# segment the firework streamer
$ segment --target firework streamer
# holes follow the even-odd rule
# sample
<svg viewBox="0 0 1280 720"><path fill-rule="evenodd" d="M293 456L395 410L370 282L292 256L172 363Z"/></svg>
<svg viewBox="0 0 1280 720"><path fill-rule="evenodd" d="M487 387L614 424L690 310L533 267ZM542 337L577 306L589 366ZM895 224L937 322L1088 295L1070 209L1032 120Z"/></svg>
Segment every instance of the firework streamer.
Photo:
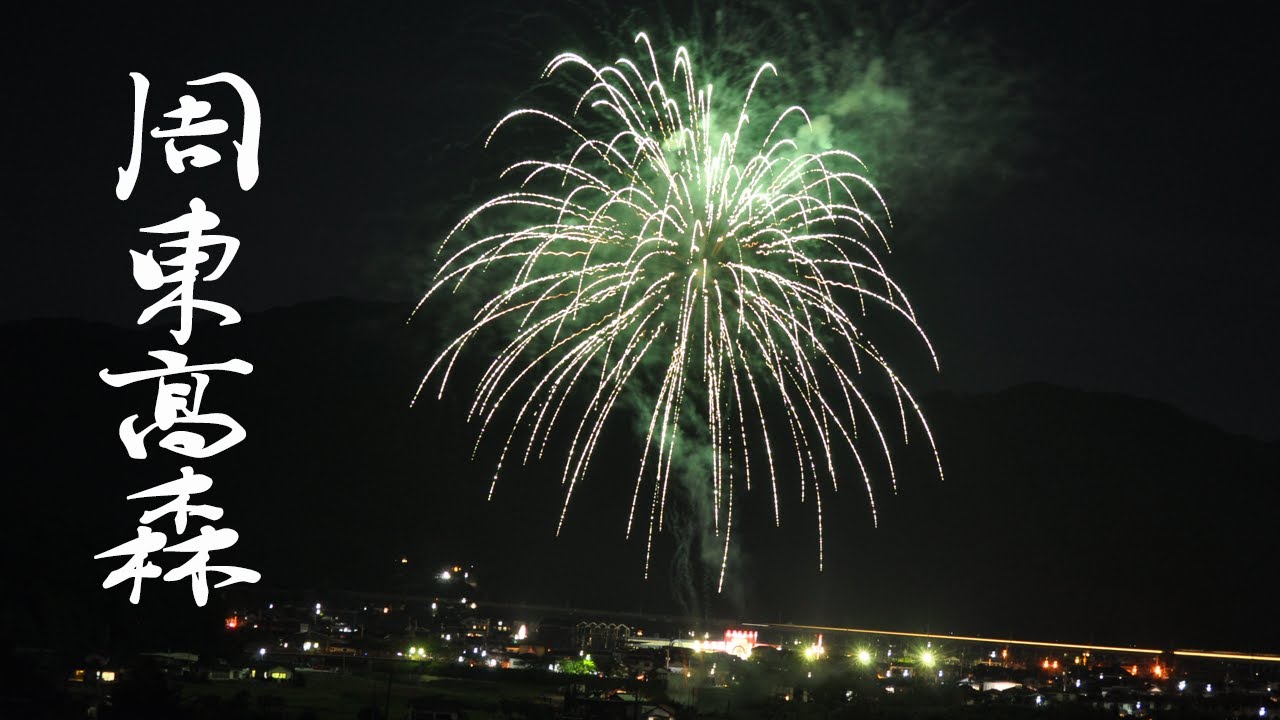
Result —
<svg viewBox="0 0 1280 720"><path fill-rule="evenodd" d="M770 494L774 523L781 522L780 486L791 482L816 510L819 570L823 565L823 501L840 487L836 459L853 458L847 471L867 492L873 523L877 512L867 451L879 456L892 485L897 486L887 434L919 425L942 472L934 439L916 401L864 327L872 314L890 314L912 329L937 368L937 360L911 305L882 263L890 212L856 154L840 149L806 152L793 139L810 121L798 105L770 118L750 115L756 85L777 72L769 63L760 67L740 98L725 103L716 87L697 85L690 56L683 47L661 68L647 36L639 34L640 61L623 58L601 68L570 52L553 58L543 76L575 72L585 87L568 115L522 108L500 120L485 145L513 124L539 123L567 138L562 152L513 163L502 175L513 187L465 214L440 245L436 275L422 301L468 289L481 295L466 328L446 345L427 371L414 399L432 382L442 392L466 350L483 338L497 338L497 350L485 354L467 418L479 423L477 446L490 433L502 438L489 495L505 467L550 454L563 458L560 530L576 488L586 475L607 420L621 411L633 412L644 439L630 493L625 535L643 535L647 578L655 536L668 521L673 475L699 468L687 489L705 496L690 507L702 507L719 563L717 590L722 589L742 493L756 486ZM873 381L890 390L897 409L892 425L880 421L864 385Z"/></svg>

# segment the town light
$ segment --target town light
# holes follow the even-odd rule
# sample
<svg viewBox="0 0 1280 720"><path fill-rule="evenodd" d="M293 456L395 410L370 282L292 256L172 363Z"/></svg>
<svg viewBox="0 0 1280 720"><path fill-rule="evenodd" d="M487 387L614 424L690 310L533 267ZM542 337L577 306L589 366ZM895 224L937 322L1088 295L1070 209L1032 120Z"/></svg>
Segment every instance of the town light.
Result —
<svg viewBox="0 0 1280 720"><path fill-rule="evenodd" d="M865 665L869 664L872 658L871 654L868 650L864 649L860 649L857 653L857 659L860 664Z"/></svg>

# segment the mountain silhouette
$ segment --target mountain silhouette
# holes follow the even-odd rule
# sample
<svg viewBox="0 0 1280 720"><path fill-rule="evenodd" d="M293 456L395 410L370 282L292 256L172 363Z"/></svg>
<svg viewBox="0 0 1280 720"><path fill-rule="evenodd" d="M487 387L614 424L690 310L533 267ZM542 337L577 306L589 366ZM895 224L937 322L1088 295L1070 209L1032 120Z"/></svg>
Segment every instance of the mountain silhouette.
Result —
<svg viewBox="0 0 1280 720"><path fill-rule="evenodd" d="M442 324L401 304L329 300L247 315L238 326L198 325L185 348L154 322L143 330L76 320L35 320L0 325L4 346L5 585L2 635L17 645L61 648L195 646L217 634L230 587L197 610L185 583L146 582L140 606L127 604L128 585L102 590L102 579L120 562L92 557L131 538L145 503L125 496L178 477L180 466L192 465L215 483L199 500L226 510L218 525L237 529L241 538L217 562L259 569L262 588L395 590L417 587L443 563L474 562L485 598L634 611L673 611L670 533L658 536L650 580L643 580L644 536L623 539L639 444L623 421L609 426L589 475L576 491L560 538L554 534L563 498L557 449L525 469L510 461L491 500L486 500L503 432L496 432L472 455L477 425L465 423L470 398L462 381L437 400L433 388L411 407L410 401L443 336ZM923 435L896 449L897 489L877 480L878 523L873 525L861 477L843 477L840 492L824 497L824 570L818 573L815 507L784 488L781 527L774 527L767 487L756 487L739 502L731 576L724 593L706 592L707 613L717 617L1100 643L1280 650L1269 578L1276 568L1280 446L1227 433L1155 400L1029 383L989 394L932 393L921 398L947 472L940 482ZM211 459L192 461L152 446L148 460L130 460L116 435L121 419L153 411L155 382L109 388L97 374L155 368L148 350L180 350L195 364L241 358L255 365L250 376L212 373L203 409L230 414L246 428L247 440ZM473 355L458 369L463 382L482 360ZM398 560L410 559L409 583Z"/></svg>

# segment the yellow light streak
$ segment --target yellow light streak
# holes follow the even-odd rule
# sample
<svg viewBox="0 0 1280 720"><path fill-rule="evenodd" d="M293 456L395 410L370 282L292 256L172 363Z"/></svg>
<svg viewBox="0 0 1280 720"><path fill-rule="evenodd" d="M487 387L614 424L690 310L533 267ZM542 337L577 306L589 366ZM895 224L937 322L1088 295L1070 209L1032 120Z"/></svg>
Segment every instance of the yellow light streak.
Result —
<svg viewBox="0 0 1280 720"><path fill-rule="evenodd" d="M835 632L891 636L1010 645L1090 650L1158 655L1164 654L1164 650L1148 648L1062 643L1057 642L976 637L972 636L950 635L853 628L786 624L763 624L743 623L748 626L792 630Z"/></svg>
<svg viewBox="0 0 1280 720"><path fill-rule="evenodd" d="M1183 656L1235 660L1253 661L1262 662L1280 662L1280 655L1266 654L1248 654L1229 652L1210 652L1186 650L1174 650L1173 655Z"/></svg>

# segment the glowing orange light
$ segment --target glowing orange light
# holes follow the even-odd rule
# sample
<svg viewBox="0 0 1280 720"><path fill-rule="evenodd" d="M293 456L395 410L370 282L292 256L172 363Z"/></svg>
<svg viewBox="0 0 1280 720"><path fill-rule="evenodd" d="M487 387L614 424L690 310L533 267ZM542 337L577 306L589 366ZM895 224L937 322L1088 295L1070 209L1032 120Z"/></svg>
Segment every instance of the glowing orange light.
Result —
<svg viewBox="0 0 1280 720"><path fill-rule="evenodd" d="M1153 668L1153 672L1154 676L1158 678L1163 677L1163 668L1159 664L1155 664Z"/></svg>
<svg viewBox="0 0 1280 720"><path fill-rule="evenodd" d="M231 617L226 619L225 624L226 628L230 630L235 630L238 626L238 619L235 615Z"/></svg>
<svg viewBox="0 0 1280 720"><path fill-rule="evenodd" d="M1046 658L1042 663L1042 667L1045 669L1049 669L1050 667L1050 661Z"/></svg>

